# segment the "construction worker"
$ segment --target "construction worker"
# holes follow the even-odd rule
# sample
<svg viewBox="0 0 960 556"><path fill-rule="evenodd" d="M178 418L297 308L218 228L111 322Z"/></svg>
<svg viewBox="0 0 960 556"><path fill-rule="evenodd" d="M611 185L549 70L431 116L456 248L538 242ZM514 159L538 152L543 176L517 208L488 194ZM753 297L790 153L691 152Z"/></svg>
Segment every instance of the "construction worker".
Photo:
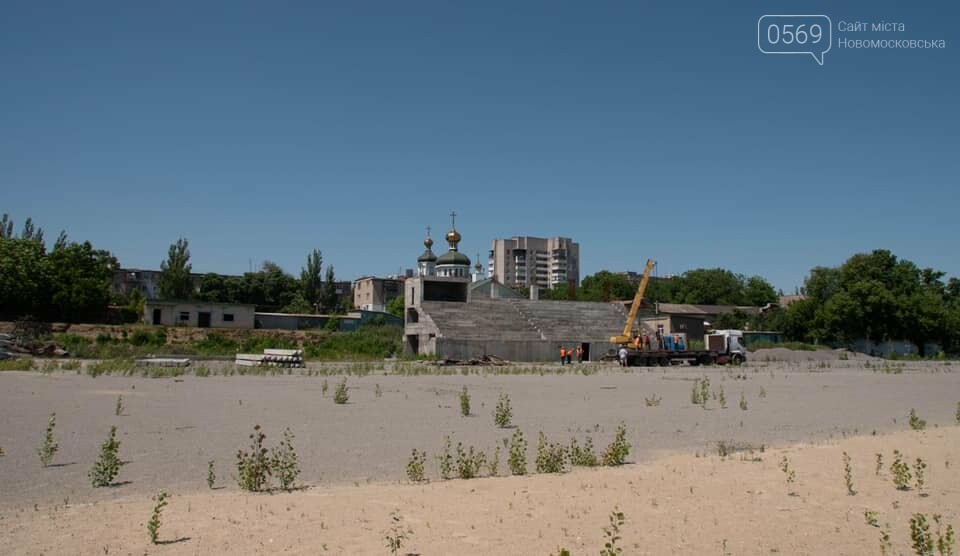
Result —
<svg viewBox="0 0 960 556"><path fill-rule="evenodd" d="M560 345L560 357L561 365L564 365L566 361L567 355L567 351L565 347L566 346Z"/></svg>
<svg viewBox="0 0 960 556"><path fill-rule="evenodd" d="M576 350L576 354L578 362L578 363L582 363L583 362L583 358L584 352L582 344L578 344Z"/></svg>
<svg viewBox="0 0 960 556"><path fill-rule="evenodd" d="M625 367L627 366L627 359L628 353L626 347L621 345L618 353L619 363L620 366Z"/></svg>
<svg viewBox="0 0 960 556"><path fill-rule="evenodd" d="M640 335L641 334L637 334L634 339L634 340L633 344L635 349L639 350L641 348L642 344L642 339Z"/></svg>

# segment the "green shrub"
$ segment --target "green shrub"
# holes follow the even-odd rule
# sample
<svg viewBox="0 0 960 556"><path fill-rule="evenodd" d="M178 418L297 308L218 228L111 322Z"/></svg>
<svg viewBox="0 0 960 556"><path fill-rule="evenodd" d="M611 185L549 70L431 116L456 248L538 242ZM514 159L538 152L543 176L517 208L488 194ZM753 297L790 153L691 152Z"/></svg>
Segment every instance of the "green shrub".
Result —
<svg viewBox="0 0 960 556"><path fill-rule="evenodd" d="M486 461L485 453L479 450L475 450L473 446L469 446L466 452L463 448L462 443L458 442L456 449L456 462L457 476L462 479L470 479L479 476L480 472Z"/></svg>
<svg viewBox="0 0 960 556"><path fill-rule="evenodd" d="M631 447L630 443L626 441L626 429L625 424L621 422L616 433L615 438L607 448L601 459L603 466L616 466L623 465L630 451Z"/></svg>
<svg viewBox="0 0 960 556"><path fill-rule="evenodd" d="M300 471L297 454L292 444L295 435L287 427L284 432L280 446L273 449L270 462L271 468L271 474L279 479L280 487L284 490L289 490L294 488L296 480L299 475Z"/></svg>
<svg viewBox="0 0 960 556"><path fill-rule="evenodd" d="M908 464L902 460L902 455L898 450L894 450L894 461L890 467L895 487L899 490L909 490L909 484L912 478Z"/></svg>
<svg viewBox="0 0 960 556"><path fill-rule="evenodd" d="M210 332L204 338L191 344L193 348L198 354L205 355L232 355L239 352L239 344L233 340L215 332Z"/></svg>
<svg viewBox="0 0 960 556"><path fill-rule="evenodd" d="M917 417L915 409L911 408L909 415L909 422L911 429L916 430L923 430L926 425L926 421Z"/></svg>
<svg viewBox="0 0 960 556"><path fill-rule="evenodd" d="M536 452L535 464L537 473L562 473L565 469L565 464L567 457L567 452L566 447L558 443L548 443L542 430L539 434Z"/></svg>
<svg viewBox="0 0 960 556"><path fill-rule="evenodd" d="M917 555L921 556L934 555L934 545L927 521L923 513L915 513L910 520L910 534L912 543L912 547Z"/></svg>
<svg viewBox="0 0 960 556"><path fill-rule="evenodd" d="M304 342L304 355L309 358L314 358L326 360L346 360L383 359L402 351L402 327L389 325L377 326L364 325L355 330L348 332L335 332L318 335L312 339Z"/></svg>
<svg viewBox="0 0 960 556"><path fill-rule="evenodd" d="M592 438L588 436L582 448L575 437L571 439L569 450L569 459L572 466L583 466L590 467L598 465L598 460L594 450Z"/></svg>
<svg viewBox="0 0 960 556"><path fill-rule="evenodd" d="M31 358L23 357L14 358L0 361L0 371L29 371L33 369L34 365L34 360Z"/></svg>
<svg viewBox="0 0 960 556"><path fill-rule="evenodd" d="M118 451L120 446L120 442L116 440L116 427L112 426L107 440L102 444L98 458L93 467L88 474L93 487L105 487L110 485L116 477L122 464L118 457Z"/></svg>
<svg viewBox="0 0 960 556"><path fill-rule="evenodd" d="M407 465L407 477L412 482L420 482L424 481L424 466L426 458L426 452L419 452L415 447L412 451L411 457Z"/></svg>
<svg viewBox="0 0 960 556"><path fill-rule="evenodd" d="M512 436L510 440L508 460L507 463L513 475L525 475L527 472L526 468L527 462L527 458L526 454L527 448L527 441L525 440L521 431L517 429Z"/></svg>
<svg viewBox="0 0 960 556"><path fill-rule="evenodd" d="M237 457L238 485L243 491L258 492L264 490L268 485L268 478L272 471L268 455L268 450L263 445L265 436L259 424L254 426L254 432L250 435L251 445L249 452L238 450Z"/></svg>

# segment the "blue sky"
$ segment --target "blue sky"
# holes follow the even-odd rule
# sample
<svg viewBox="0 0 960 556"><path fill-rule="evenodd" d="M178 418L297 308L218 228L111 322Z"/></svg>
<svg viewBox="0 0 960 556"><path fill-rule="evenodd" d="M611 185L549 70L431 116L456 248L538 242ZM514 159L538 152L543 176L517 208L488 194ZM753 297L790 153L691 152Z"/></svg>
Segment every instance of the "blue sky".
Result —
<svg viewBox="0 0 960 556"><path fill-rule="evenodd" d="M747 275L759 274L790 294L813 265L837 265L854 253L883 247L917 263L960 276L958 205L960 62L956 5L945 2L753 2L729 8L714 2L164 2L6 2L0 20L0 208L21 223L29 215L54 239L59 230L113 252L124 266L158 268L169 244L182 236L190 240L194 271L237 273L270 259L296 275L312 248L319 248L341 278L390 274L415 265L427 224L433 227L438 253L454 209L465 253L485 259L492 239L516 235L569 236L581 243L581 276L601 270L641 270L647 257L658 260L660 275L716 265ZM826 14L833 20L833 42L822 67L809 56L766 56L757 48L757 19L767 13ZM838 38L945 39L945 49L839 49ZM839 33L840 21L904 22L903 33Z"/></svg>

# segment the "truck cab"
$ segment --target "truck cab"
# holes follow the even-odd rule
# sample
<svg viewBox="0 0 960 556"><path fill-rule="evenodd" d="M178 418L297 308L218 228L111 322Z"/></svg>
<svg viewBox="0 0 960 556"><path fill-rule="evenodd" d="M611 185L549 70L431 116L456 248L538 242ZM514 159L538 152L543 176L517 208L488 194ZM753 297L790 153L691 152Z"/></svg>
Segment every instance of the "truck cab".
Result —
<svg viewBox="0 0 960 556"><path fill-rule="evenodd" d="M720 358L727 358L729 362L736 364L744 363L747 358L747 350L744 344L743 332L739 330L715 330L705 336L707 350L717 353L718 362L723 363Z"/></svg>

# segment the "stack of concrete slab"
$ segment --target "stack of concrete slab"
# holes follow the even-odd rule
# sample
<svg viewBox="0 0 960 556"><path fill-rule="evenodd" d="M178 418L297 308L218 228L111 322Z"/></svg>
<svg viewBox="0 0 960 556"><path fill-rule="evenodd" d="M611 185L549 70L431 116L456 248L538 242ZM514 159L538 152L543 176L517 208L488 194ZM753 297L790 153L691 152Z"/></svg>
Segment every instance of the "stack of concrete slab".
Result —
<svg viewBox="0 0 960 556"><path fill-rule="evenodd" d="M147 358L143 359L139 359L135 360L135 365L140 366L167 367L186 367L190 365L191 360L187 358Z"/></svg>
<svg viewBox="0 0 960 556"><path fill-rule="evenodd" d="M266 349L260 354L236 354L235 359L236 364L242 366L259 366L290 367L299 368L304 366L302 350L294 349Z"/></svg>

